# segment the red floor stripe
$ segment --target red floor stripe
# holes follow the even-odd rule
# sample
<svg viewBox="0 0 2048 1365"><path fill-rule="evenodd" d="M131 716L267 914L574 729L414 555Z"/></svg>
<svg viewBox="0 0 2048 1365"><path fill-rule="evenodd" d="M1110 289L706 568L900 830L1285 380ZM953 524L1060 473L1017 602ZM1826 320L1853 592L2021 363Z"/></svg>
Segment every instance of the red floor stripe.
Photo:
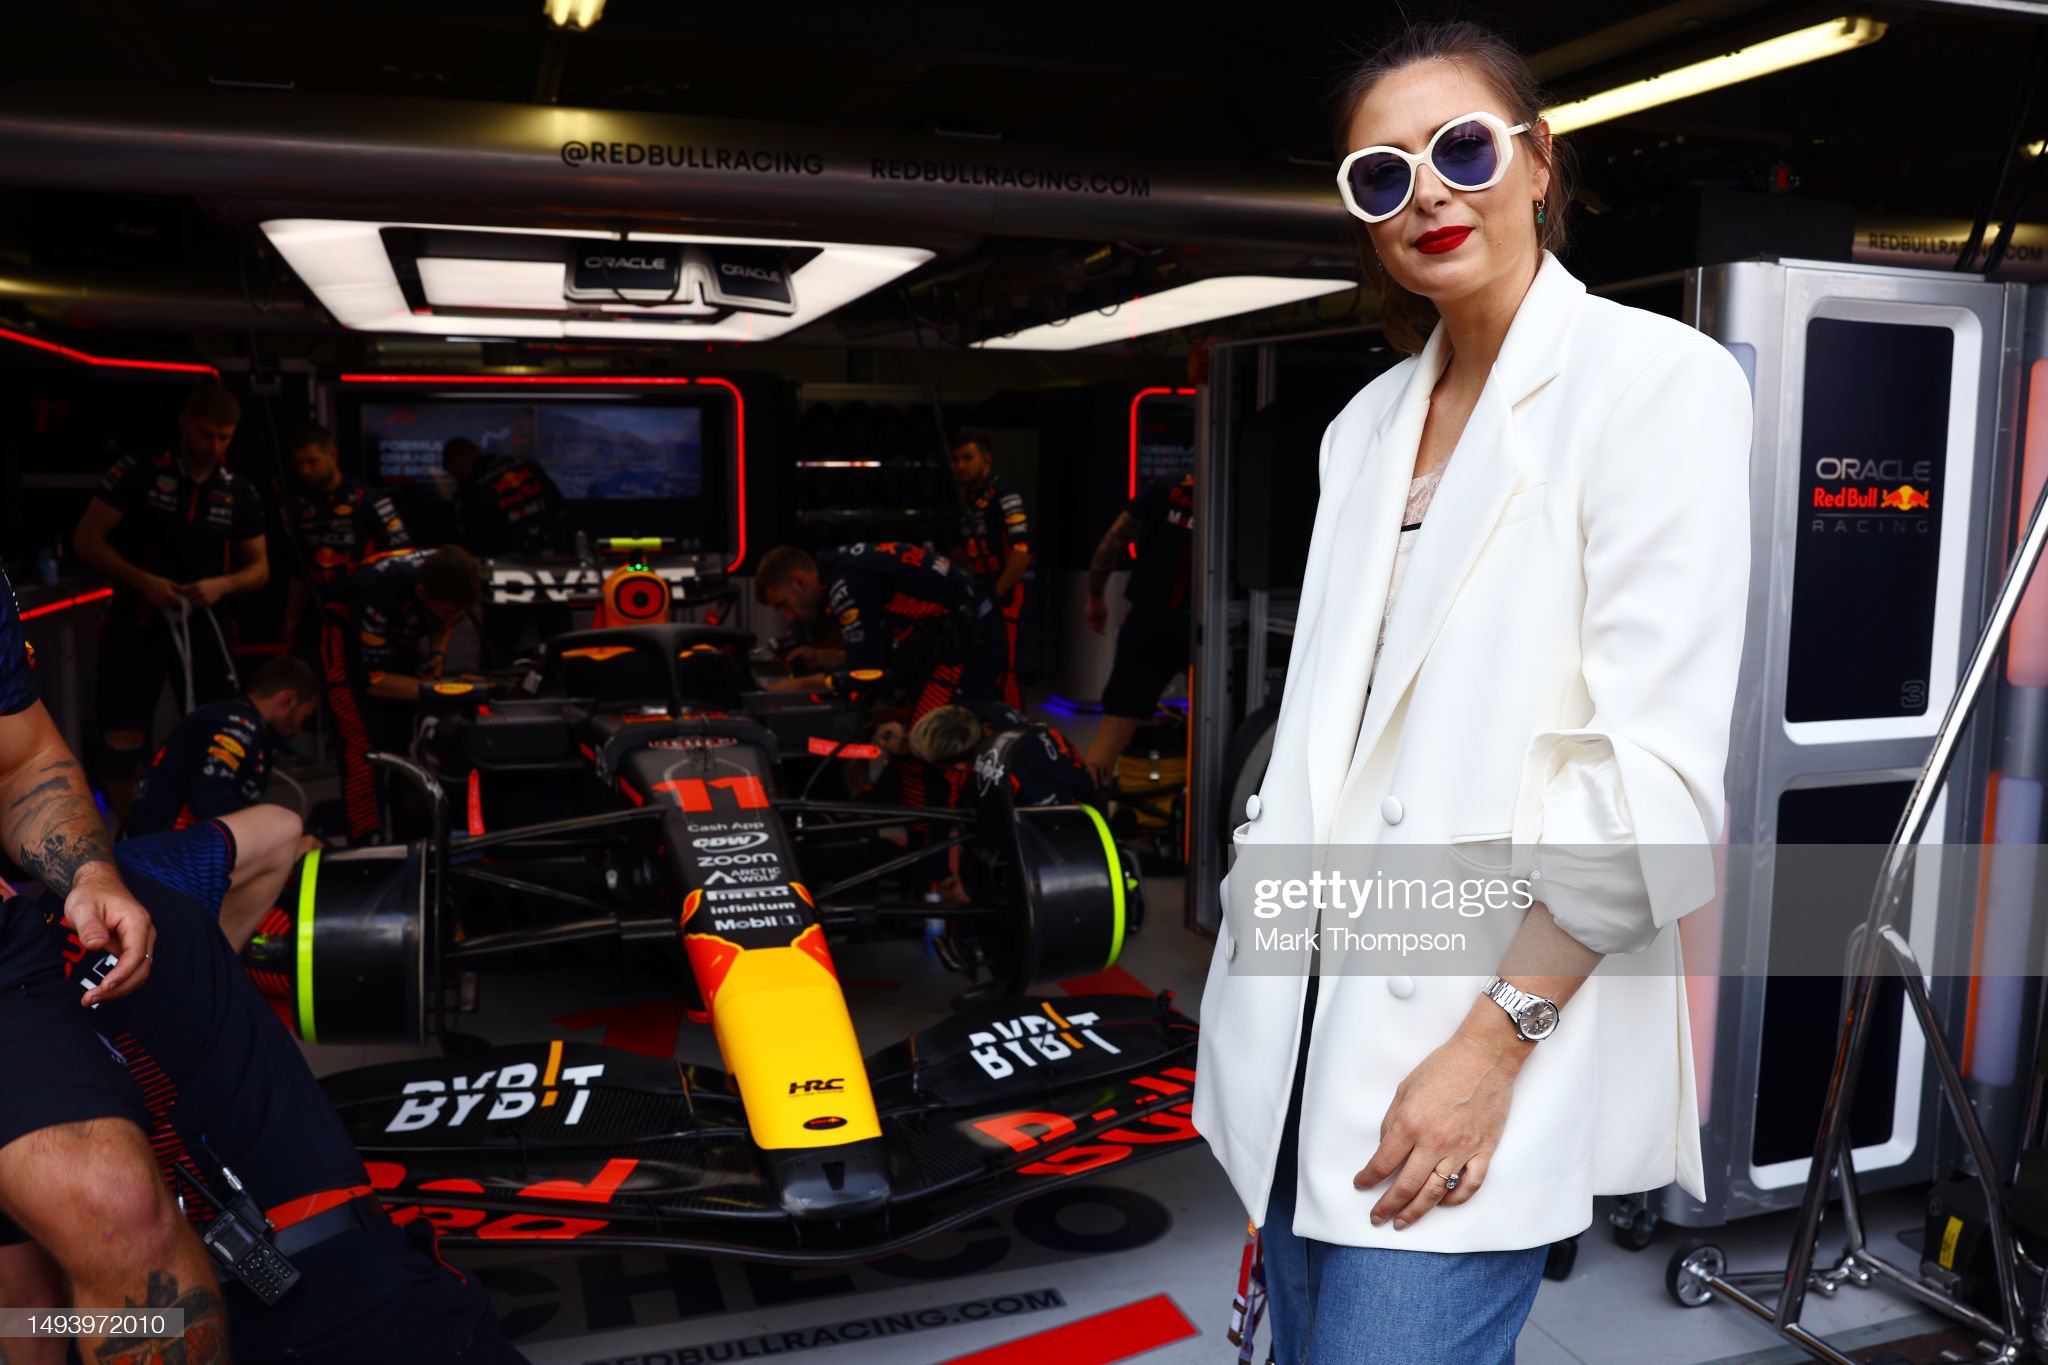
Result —
<svg viewBox="0 0 2048 1365"><path fill-rule="evenodd" d="M1061 981L1057 984L1070 995L1091 995L1098 994L1139 996L1150 999L1158 993L1120 966L1113 966L1102 971Z"/></svg>
<svg viewBox="0 0 2048 1365"><path fill-rule="evenodd" d="M1153 1349L1198 1335L1198 1331L1167 1295L1163 1294L1049 1330L946 1361L941 1365L1041 1365L1055 1361L1062 1365L1110 1365Z"/></svg>

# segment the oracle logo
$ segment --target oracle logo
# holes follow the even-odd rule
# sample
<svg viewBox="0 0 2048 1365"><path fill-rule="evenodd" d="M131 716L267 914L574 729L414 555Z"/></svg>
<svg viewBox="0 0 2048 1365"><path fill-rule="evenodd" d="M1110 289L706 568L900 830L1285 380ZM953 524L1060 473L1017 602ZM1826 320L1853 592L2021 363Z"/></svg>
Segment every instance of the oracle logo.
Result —
<svg viewBox="0 0 2048 1365"><path fill-rule="evenodd" d="M1815 477L1821 481L1867 480L1881 482L1906 482L1924 485L1930 483L1933 477L1932 461L1921 460L1909 462L1897 459L1872 459L1853 457L1820 457L1815 464Z"/></svg>
<svg viewBox="0 0 2048 1365"><path fill-rule="evenodd" d="M663 256L652 257L634 256L623 257L595 255L584 258L585 269L659 271L668 269L667 257Z"/></svg>

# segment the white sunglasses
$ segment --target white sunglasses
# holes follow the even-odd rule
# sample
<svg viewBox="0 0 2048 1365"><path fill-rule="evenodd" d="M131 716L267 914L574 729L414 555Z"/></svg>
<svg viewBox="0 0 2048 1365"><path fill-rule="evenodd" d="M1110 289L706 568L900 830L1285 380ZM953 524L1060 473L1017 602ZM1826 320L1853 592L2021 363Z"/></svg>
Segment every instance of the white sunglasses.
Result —
<svg viewBox="0 0 2048 1365"><path fill-rule="evenodd" d="M1509 126L1493 113L1473 112L1450 120L1437 130L1420 154L1389 146L1373 146L1350 152L1339 166L1336 179L1347 210L1367 223L1379 223L1400 213L1413 197L1417 169L1426 162L1445 184L1457 190L1474 191L1490 188L1501 180L1513 158L1513 136L1530 129L1526 123Z"/></svg>

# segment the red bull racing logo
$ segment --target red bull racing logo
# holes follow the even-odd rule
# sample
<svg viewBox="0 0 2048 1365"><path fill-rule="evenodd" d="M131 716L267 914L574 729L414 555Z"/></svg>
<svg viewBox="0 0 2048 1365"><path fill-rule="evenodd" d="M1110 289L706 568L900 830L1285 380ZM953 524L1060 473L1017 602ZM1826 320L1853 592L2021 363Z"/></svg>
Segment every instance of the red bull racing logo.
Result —
<svg viewBox="0 0 2048 1365"><path fill-rule="evenodd" d="M1816 486L1811 490L1811 507L1818 509L1852 511L1872 511L1889 510L1907 512L1931 510L1931 492L1907 482L1889 489L1876 486L1831 488Z"/></svg>

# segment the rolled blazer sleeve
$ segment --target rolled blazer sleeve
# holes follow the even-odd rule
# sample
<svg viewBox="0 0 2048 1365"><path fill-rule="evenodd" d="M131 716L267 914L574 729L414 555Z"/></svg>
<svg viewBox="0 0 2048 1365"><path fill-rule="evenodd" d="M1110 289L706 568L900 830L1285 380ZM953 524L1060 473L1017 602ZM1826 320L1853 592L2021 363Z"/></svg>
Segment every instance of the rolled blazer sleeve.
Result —
<svg viewBox="0 0 2048 1365"><path fill-rule="evenodd" d="M1583 680L1594 710L1585 727L1537 733L1527 752L1515 811L1514 845L1529 850L1538 896L1570 936L1603 954L1639 951L1667 924L1713 897L1711 846L1719 837L1725 804L1724 773L1748 596L1752 397L1739 363L1709 337L1691 333L1656 354L1626 388L1587 463L1581 519L1584 548Z"/></svg>

